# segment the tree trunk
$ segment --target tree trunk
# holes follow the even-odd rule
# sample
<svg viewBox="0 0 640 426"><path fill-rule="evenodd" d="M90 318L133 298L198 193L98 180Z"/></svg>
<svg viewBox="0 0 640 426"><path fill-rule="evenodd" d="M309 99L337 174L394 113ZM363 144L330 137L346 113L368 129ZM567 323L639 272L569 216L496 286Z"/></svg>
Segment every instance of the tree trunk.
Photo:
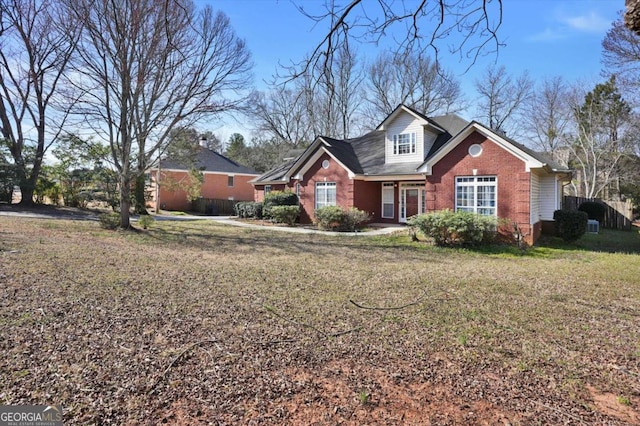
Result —
<svg viewBox="0 0 640 426"><path fill-rule="evenodd" d="M149 214L146 208L146 199L145 194L146 182L144 173L139 173L135 179L134 196L135 202L134 211L136 214L147 215Z"/></svg>
<svg viewBox="0 0 640 426"><path fill-rule="evenodd" d="M128 170L123 170L120 179L120 227L123 229L129 229L130 225L130 218L131 196L131 179Z"/></svg>
<svg viewBox="0 0 640 426"><path fill-rule="evenodd" d="M34 190L33 186L27 183L25 184L21 184L20 186L21 196L21 200L18 205L25 206L32 206L35 204L33 200Z"/></svg>

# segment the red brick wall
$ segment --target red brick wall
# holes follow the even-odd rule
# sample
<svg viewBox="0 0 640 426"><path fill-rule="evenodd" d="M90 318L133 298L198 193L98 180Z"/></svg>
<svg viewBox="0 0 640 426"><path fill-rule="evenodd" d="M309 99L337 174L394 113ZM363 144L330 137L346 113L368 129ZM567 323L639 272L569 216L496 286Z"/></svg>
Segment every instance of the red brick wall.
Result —
<svg viewBox="0 0 640 426"><path fill-rule="evenodd" d="M364 211L370 214L372 222L390 221L387 219L381 219L382 210L381 189L381 182L375 182L356 180L354 182L354 207Z"/></svg>
<svg viewBox="0 0 640 426"><path fill-rule="evenodd" d="M518 223L523 232L530 235L530 239L534 240L530 222L530 173L525 170L525 163L479 133L474 132L442 159L433 166L432 175L426 177L426 205L427 211L441 210L446 208L455 210L455 178L459 176L473 176L473 169L477 170L477 176L491 175L497 177L497 186L498 218L505 218ZM483 149L482 154L474 159L468 153L469 146L475 143L481 145Z"/></svg>
<svg viewBox="0 0 640 426"><path fill-rule="evenodd" d="M228 174L222 174L204 173L204 177L201 192L202 197L216 199L228 199L232 196L235 201L244 201L253 200L254 191L252 186L247 182L256 176L242 175L234 175L234 187L228 187ZM163 181L170 178L177 182L188 178L188 172L184 171L161 171L160 188L160 204L164 206L163 209L170 210L191 210L191 203L187 199L185 191L181 190L169 191L167 186L163 186ZM152 194L155 202L155 190ZM152 172L154 178L157 171Z"/></svg>
<svg viewBox="0 0 640 426"><path fill-rule="evenodd" d="M301 210L300 222L304 223L308 223L312 222L314 218L313 213L315 209L315 186L316 182L336 182L336 204L341 207L348 208L354 206L354 181L348 177L348 173L344 168L327 154L325 152L304 174L304 178L301 184L300 196ZM325 159L329 161L329 166L326 170L322 168L322 163ZM290 184L291 191L295 191L295 181Z"/></svg>
<svg viewBox="0 0 640 426"><path fill-rule="evenodd" d="M264 189L265 185L256 185L253 190L253 201L259 202L263 201L264 197ZM285 190L285 185L283 184L274 184L276 185L271 185L271 191L281 191Z"/></svg>

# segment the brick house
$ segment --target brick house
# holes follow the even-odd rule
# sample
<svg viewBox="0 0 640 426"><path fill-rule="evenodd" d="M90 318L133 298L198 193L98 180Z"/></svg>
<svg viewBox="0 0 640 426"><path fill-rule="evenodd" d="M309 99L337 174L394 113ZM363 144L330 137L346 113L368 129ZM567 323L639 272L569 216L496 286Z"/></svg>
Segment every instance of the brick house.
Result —
<svg viewBox="0 0 640 426"><path fill-rule="evenodd" d="M258 177L259 173L248 167L239 164L222 155L203 146L198 146L194 165L185 165L169 158L161 160L159 168L150 169L150 190L152 198L149 204L151 208L167 210L176 210L180 211L191 210L191 203L187 198L187 193L176 185L162 184L170 182L180 183L189 178L189 172L192 167L201 171L203 175L203 180L200 193L203 198L224 200L245 201L253 200L254 194L253 186L248 182Z"/></svg>
<svg viewBox="0 0 640 426"><path fill-rule="evenodd" d="M492 215L518 223L529 243L535 243L545 226L552 227L553 212L561 207L563 186L571 180L571 170L558 165L509 138L474 121L468 122L455 115L449 115L429 118L401 104L373 131L360 137L344 141L320 136L300 155L288 159L280 166L251 181L257 202L269 191L289 189L296 192L300 198L302 222L312 222L314 209L327 205L357 208L371 213L373 223L404 223L411 215L445 209L469 211L485 215Z"/></svg>

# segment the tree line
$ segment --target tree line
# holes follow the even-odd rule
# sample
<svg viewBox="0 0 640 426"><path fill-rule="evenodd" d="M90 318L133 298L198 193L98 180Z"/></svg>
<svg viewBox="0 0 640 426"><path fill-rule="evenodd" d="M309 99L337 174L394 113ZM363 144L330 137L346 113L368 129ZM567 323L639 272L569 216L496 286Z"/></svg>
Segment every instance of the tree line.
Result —
<svg viewBox="0 0 640 426"><path fill-rule="evenodd" d="M203 121L228 113L244 114L253 128L250 141L235 133L225 144L209 132L209 147L261 172L279 163L289 150L307 147L318 135L349 139L370 130L401 102L429 116L466 112L474 114L473 118L578 170L572 191L583 196L629 197L638 192L638 142L636 136L640 36L626 28L621 16L603 39L603 81L590 88L555 76L535 83L526 73L511 75L505 66L491 66L473 83L477 93L472 100L463 95L458 78L443 65L439 51L452 24L465 36L457 51L473 59L503 46L498 38L503 3L438 2L431 8L422 3L414 10L397 10L400 4L380 2L381 21L360 21L375 12L359 0L324 15L306 15L328 27L327 35L303 61L284 68L267 91L252 91L252 61L247 45L234 31L227 16L208 7L197 8L192 0L0 0L0 116L2 143L0 149L0 197L7 193L10 181L19 185L26 204L47 180L87 180L109 182L103 192L121 209L121 227L128 227L132 200L136 209L144 209L144 173L164 154L178 155L196 144ZM382 38L389 26L402 22L414 22L395 50L385 50L367 61L353 47L364 37ZM45 154L56 147L57 169L44 164ZM69 182L65 201L79 198ZM440 24L420 30L418 24L435 20ZM358 36L352 29L375 25Z"/></svg>

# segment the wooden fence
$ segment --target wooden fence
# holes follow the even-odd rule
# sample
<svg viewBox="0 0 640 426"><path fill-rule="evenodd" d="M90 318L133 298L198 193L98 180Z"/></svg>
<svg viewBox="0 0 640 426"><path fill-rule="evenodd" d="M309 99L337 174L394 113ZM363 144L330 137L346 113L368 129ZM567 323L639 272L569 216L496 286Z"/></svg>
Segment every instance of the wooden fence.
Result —
<svg viewBox="0 0 640 426"><path fill-rule="evenodd" d="M235 215L234 208L235 205L238 201L222 199L218 199L198 198L192 202L192 211L208 215L221 216Z"/></svg>
<svg viewBox="0 0 640 426"><path fill-rule="evenodd" d="M633 222L632 202L630 200L622 201L603 200L595 198L593 199L581 197L568 196L564 196L563 208L566 210L577 209L582 202L589 201L593 201L601 203L607 207L603 223L600 224L601 227L611 229L630 230Z"/></svg>

